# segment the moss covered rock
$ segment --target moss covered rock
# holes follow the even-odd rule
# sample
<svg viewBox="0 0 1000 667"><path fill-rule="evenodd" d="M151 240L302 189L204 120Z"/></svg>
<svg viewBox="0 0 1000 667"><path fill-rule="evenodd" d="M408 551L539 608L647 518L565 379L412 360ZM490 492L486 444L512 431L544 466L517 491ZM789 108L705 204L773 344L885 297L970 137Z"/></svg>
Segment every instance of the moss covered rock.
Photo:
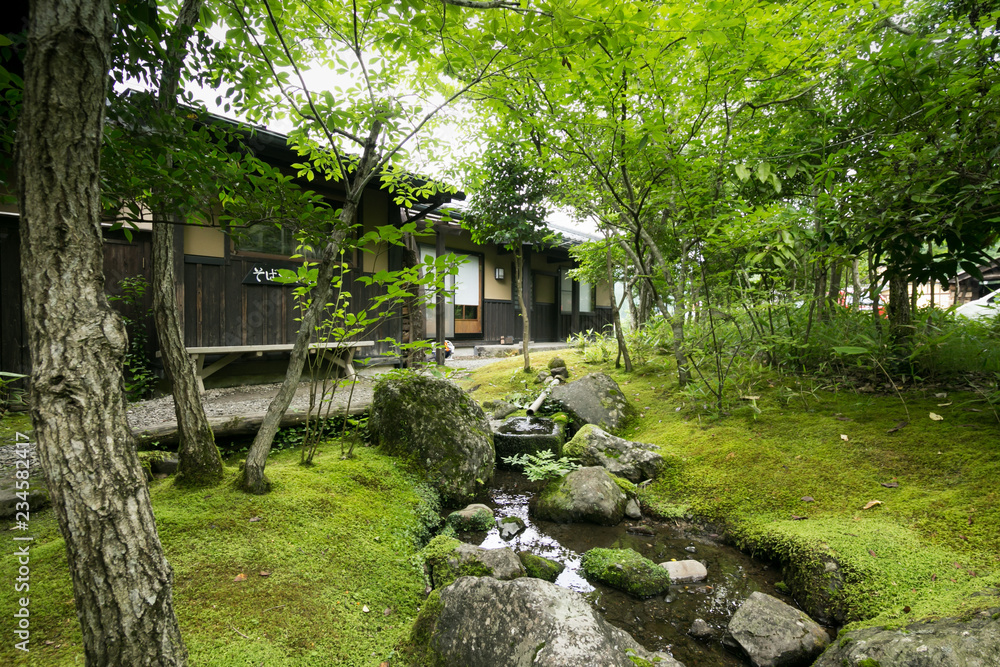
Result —
<svg viewBox="0 0 1000 667"><path fill-rule="evenodd" d="M578 469L559 479L551 481L538 495L531 505L531 513L538 518L563 523L592 523L609 526L618 524L623 518L627 501L627 497L613 477L603 467L590 467Z"/></svg>
<svg viewBox="0 0 1000 667"><path fill-rule="evenodd" d="M526 576L526 571L517 555L510 548L486 549L465 543L451 537L436 536L421 552L432 587L436 589L447 586L461 576L487 576L503 580L513 579Z"/></svg>
<svg viewBox="0 0 1000 667"><path fill-rule="evenodd" d="M517 554L526 570L527 576L545 580L550 582L554 582L566 567L559 562L536 555L526 551L522 551Z"/></svg>
<svg viewBox="0 0 1000 667"><path fill-rule="evenodd" d="M656 445L634 442L615 436L592 424L586 424L576 434L563 448L564 455L578 459L583 466L602 466L617 476L623 477L635 483L657 478L663 466L663 458L659 453Z"/></svg>
<svg viewBox="0 0 1000 667"><path fill-rule="evenodd" d="M638 597L649 597L663 592L670 586L671 580L668 571L632 549L614 549L594 548L583 554L582 565L584 573L591 578Z"/></svg>
<svg viewBox="0 0 1000 667"><path fill-rule="evenodd" d="M438 491L444 503L454 506L467 501L492 479L495 462L493 437L487 418L478 404L459 388L449 381L413 373L396 373L376 385L368 428L374 441L385 453L407 459L425 480Z"/></svg>
<svg viewBox="0 0 1000 667"><path fill-rule="evenodd" d="M638 664L654 664L660 667L683 667L668 654L648 652L630 635L606 622L578 593L535 578L501 581L488 577L462 577L427 600L413 627L409 642L410 664L473 667L519 666L554 667L597 665L604 667L634 667Z"/></svg>
<svg viewBox="0 0 1000 667"><path fill-rule="evenodd" d="M486 505L478 504L471 504L462 509L451 513L448 517L448 524L458 531L487 531L494 526L494 511Z"/></svg>

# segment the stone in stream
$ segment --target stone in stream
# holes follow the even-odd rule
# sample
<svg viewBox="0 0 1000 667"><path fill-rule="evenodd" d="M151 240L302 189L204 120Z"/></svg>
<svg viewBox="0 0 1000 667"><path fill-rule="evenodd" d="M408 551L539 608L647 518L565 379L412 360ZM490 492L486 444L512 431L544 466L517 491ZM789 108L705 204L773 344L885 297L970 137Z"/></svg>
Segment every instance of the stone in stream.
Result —
<svg viewBox="0 0 1000 667"><path fill-rule="evenodd" d="M554 582L565 569L564 565L556 561L536 555L526 551L519 551L518 555L529 576L552 582Z"/></svg>
<svg viewBox="0 0 1000 667"><path fill-rule="evenodd" d="M540 519L564 523L582 522L608 526L618 525L623 518L627 501L627 497L613 477L603 467L590 467L578 469L559 479L551 481L535 498L531 507L532 514Z"/></svg>
<svg viewBox="0 0 1000 667"><path fill-rule="evenodd" d="M669 572L632 549L614 549L594 548L584 553L582 559L582 569L588 577L638 597L650 597L661 593L668 589L672 582Z"/></svg>
<svg viewBox="0 0 1000 667"><path fill-rule="evenodd" d="M493 435L485 415L479 405L451 381L409 373L378 382L374 391L368 428L374 442L386 453L408 460L424 479L439 492L444 502L453 506L467 501L491 481L494 472L495 458Z"/></svg>
<svg viewBox="0 0 1000 667"><path fill-rule="evenodd" d="M411 629L410 644L418 654L415 661L420 664L459 665L463 667L577 667L586 666L615 667L633 667L637 664L655 664L661 667L684 667L665 652L648 652L628 633L609 624L578 593L536 578L524 578L503 582L489 577L461 577L450 585L431 594Z"/></svg>
<svg viewBox="0 0 1000 667"><path fill-rule="evenodd" d="M698 618L693 621L693 622L687 633L696 638L703 639L710 638L714 632L712 628L704 619Z"/></svg>
<svg viewBox="0 0 1000 667"><path fill-rule="evenodd" d="M672 582L677 584L701 581L707 578L707 569L701 562L693 560L684 560L682 561L672 561L660 563L660 566L666 569L670 576Z"/></svg>
<svg viewBox="0 0 1000 667"><path fill-rule="evenodd" d="M468 505L462 509L451 513L447 520L448 524L458 531L488 531L494 524L494 512L490 507L477 503Z"/></svg>
<svg viewBox="0 0 1000 667"><path fill-rule="evenodd" d="M515 536L520 532L525 529L525 522L517 516L508 516L497 520L496 523L501 538L506 540Z"/></svg>
<svg viewBox="0 0 1000 667"><path fill-rule="evenodd" d="M578 459L583 466L602 466L614 474L636 483L656 478L663 467L663 459L655 445L629 441L611 434L596 426L588 424L582 427L576 434L563 448L564 455Z"/></svg>
<svg viewBox="0 0 1000 667"><path fill-rule="evenodd" d="M642 518L641 510L639 505L635 498L630 498L627 503L624 512L627 517L634 520L638 520Z"/></svg>
<svg viewBox="0 0 1000 667"><path fill-rule="evenodd" d="M760 592L754 592L739 608L730 621L723 642L727 647L744 653L756 667L791 667L811 665L829 644L829 637L824 629L803 612L788 605L778 599Z"/></svg>

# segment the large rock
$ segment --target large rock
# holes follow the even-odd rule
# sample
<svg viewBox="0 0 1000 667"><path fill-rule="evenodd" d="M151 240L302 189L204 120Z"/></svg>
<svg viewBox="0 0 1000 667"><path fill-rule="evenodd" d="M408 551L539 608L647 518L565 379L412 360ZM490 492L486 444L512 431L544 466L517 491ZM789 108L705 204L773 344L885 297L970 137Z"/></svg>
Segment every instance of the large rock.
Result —
<svg viewBox="0 0 1000 667"><path fill-rule="evenodd" d="M495 462L493 438L487 419L480 406L452 382L408 372L377 384L374 392L369 429L375 443L388 453L409 460L429 484L437 490L446 504L457 505L467 500L492 479Z"/></svg>
<svg viewBox="0 0 1000 667"><path fill-rule="evenodd" d="M663 465L663 458L657 451L657 446L650 444L633 442L610 434L599 427L591 424L583 426L563 449L563 455L578 459L583 466L602 466L617 476L626 478L635 483L653 479L658 475Z"/></svg>
<svg viewBox="0 0 1000 667"><path fill-rule="evenodd" d="M635 667L637 663L630 660L629 655L651 662L658 657L656 664L661 667L684 667L666 653L650 653L626 632L609 624L595 612L580 594L539 579L531 578L502 581L486 577L462 577L446 588L434 592L426 602L414 625L410 641L418 652L425 652L419 664L458 665L465 667L580 667L586 665L599 665L603 667Z"/></svg>
<svg viewBox="0 0 1000 667"><path fill-rule="evenodd" d="M707 577L707 568L701 562L693 560L684 560L680 561L671 561L660 563L660 566L667 570L673 583L691 583L705 580Z"/></svg>
<svg viewBox="0 0 1000 667"><path fill-rule="evenodd" d="M916 623L900 629L873 627L847 632L814 663L814 667L858 667L876 664L885 667L987 667L1000 665L1000 622L997 618L997 609L980 613L968 621L949 619Z"/></svg>
<svg viewBox="0 0 1000 667"><path fill-rule="evenodd" d="M742 650L756 667L794 667L811 665L813 661L828 645L829 638L825 630L804 613L771 596L755 591L735 613L729 623L724 643L731 648Z"/></svg>
<svg viewBox="0 0 1000 667"><path fill-rule="evenodd" d="M527 576L527 572L517 554L509 548L487 549L461 542L453 538L437 535L421 552L433 588L440 588L446 586L461 576L487 576L503 580Z"/></svg>
<svg viewBox="0 0 1000 667"><path fill-rule="evenodd" d="M603 373L593 373L571 383L558 385L551 390L550 399L558 403L564 411L570 415L574 432L587 424L597 425L608 431L615 431L623 426L625 419L634 409L628 402L624 394L613 379Z"/></svg>
<svg viewBox="0 0 1000 667"><path fill-rule="evenodd" d="M462 509L451 513L448 517L447 521L450 526L458 531L487 531L493 527L494 523L494 513L491 508L482 504L476 503L469 505Z"/></svg>
<svg viewBox="0 0 1000 667"><path fill-rule="evenodd" d="M627 497L618 484L603 467L589 467L578 469L559 479L551 481L538 495L531 507L532 514L540 519L564 523L572 523L583 522L609 526L616 525L622 520L627 502Z"/></svg>
<svg viewBox="0 0 1000 667"><path fill-rule="evenodd" d="M665 568L659 566L632 549L617 549L595 548L584 553L582 557L582 569L588 577L638 597L650 597L661 593L668 589L671 584L671 576Z"/></svg>

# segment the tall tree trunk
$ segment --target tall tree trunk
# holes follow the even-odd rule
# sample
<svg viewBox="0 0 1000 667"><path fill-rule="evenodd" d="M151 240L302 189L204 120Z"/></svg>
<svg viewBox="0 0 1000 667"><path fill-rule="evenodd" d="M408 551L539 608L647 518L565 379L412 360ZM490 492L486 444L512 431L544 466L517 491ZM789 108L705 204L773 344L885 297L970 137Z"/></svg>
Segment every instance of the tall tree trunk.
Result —
<svg viewBox="0 0 1000 667"><path fill-rule="evenodd" d="M167 378L171 384L179 436L177 483L192 486L213 485L224 478L224 467L204 410L194 362L186 352L176 291L177 276L175 267L174 224L184 221L166 211L153 210L152 252L153 260L152 283L154 320ZM180 72L187 53L187 43L197 19L204 0L184 0L170 37L168 51L162 67L157 102L158 111L171 115L176 111ZM168 168L172 166L172 159L167 155Z"/></svg>
<svg viewBox="0 0 1000 667"><path fill-rule="evenodd" d="M857 311L860 308L862 296L862 290L860 281L859 260L856 256L851 265L851 276L853 296L852 308Z"/></svg>
<svg viewBox="0 0 1000 667"><path fill-rule="evenodd" d="M405 288L415 295L407 299L405 303L407 332L404 343L413 343L423 340L426 336L426 331L424 309L424 286L410 284ZM419 248L416 238L413 234L405 234L402 252L402 266L407 269L414 269L420 266ZM411 348L406 354L402 365L407 368L417 367L426 362L426 352L420 348Z"/></svg>
<svg viewBox="0 0 1000 667"><path fill-rule="evenodd" d="M220 482L224 476L224 467L203 407L194 362L185 349L176 296L175 283L173 226L157 212L154 216L152 239L153 279L152 283L154 319L167 378L171 384L179 437L177 483L188 485L210 485Z"/></svg>
<svg viewBox="0 0 1000 667"><path fill-rule="evenodd" d="M912 335L910 305L908 285L905 276L893 273L889 278L889 300L887 308L888 312L891 339L897 343L903 342Z"/></svg>
<svg viewBox="0 0 1000 667"><path fill-rule="evenodd" d="M620 311L622 303L624 302L625 295L624 293L621 300L616 299L615 294L610 238L606 235L606 268L613 307L613 320L618 348L619 357L623 357L626 372L632 372L632 363L625 340L621 322ZM616 367L618 361L616 357Z"/></svg>
<svg viewBox="0 0 1000 667"><path fill-rule="evenodd" d="M831 263L829 283L826 297L828 306L831 311L839 306L841 287L841 279L843 272L843 261L834 259Z"/></svg>
<svg viewBox="0 0 1000 667"><path fill-rule="evenodd" d="M526 373L531 370L529 351L530 329L530 321L528 312L525 301L523 289L523 255L521 249L517 248L514 252L515 278L517 296L522 318L522 341L523 369Z"/></svg>
<svg viewBox="0 0 1000 667"><path fill-rule="evenodd" d="M87 665L183 665L187 658L172 604L172 575L157 534L146 483L126 420L122 373L128 335L122 322L107 302L104 291L99 162L109 68L113 15L108 0L36 0L31 6L18 151L22 268L28 336L33 366L30 405L42 467L65 544Z"/></svg>
<svg viewBox="0 0 1000 667"><path fill-rule="evenodd" d="M341 267L338 261L341 246L347 232L355 222L359 204L366 186L370 182L377 159L378 142L383 126L376 120L370 129L361 158L358 162L353 175L344 174L345 181L352 182L341 209L339 226L330 233L318 264L318 273L315 285L310 293L311 302L300 320L300 327L290 357L284 381L270 404L244 464L241 486L245 491L256 494L264 494L270 490L270 483L264 474L266 462L274 436L279 428L281 419L293 399L299 383L313 334L324 313L332 291L333 274Z"/></svg>

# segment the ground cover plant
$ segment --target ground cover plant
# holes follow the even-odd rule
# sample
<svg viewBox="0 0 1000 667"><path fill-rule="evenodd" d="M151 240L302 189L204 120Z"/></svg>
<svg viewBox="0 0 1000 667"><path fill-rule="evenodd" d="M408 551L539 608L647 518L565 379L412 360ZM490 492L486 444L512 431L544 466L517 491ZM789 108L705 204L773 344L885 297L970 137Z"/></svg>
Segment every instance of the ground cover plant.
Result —
<svg viewBox="0 0 1000 667"><path fill-rule="evenodd" d="M1000 584L1000 506L995 484L1000 471L996 445L1000 429L994 413L980 393L903 383L898 395L890 386L851 385L831 378L779 374L762 367L720 414L709 397L678 390L675 371L664 355L655 356L630 375L579 348L561 352L574 379L595 371L610 373L640 412L623 437L659 445L668 465L660 478L639 492L644 506L663 517L693 518L724 527L732 541L750 554L811 565L830 555L840 563L846 582L837 600L853 625L900 624L921 618L967 614L977 608L997 606L997 597L976 595ZM525 391L532 381L507 361L478 370L467 382L479 401ZM548 355L540 354L534 362L544 364Z"/></svg>
<svg viewBox="0 0 1000 667"><path fill-rule="evenodd" d="M155 480L150 486L157 524L174 576L174 601L193 665L375 665L391 656L396 645L405 637L423 599L424 577L411 560L427 534L419 534L424 521L438 517L430 497L389 459L368 448L358 448L354 459L340 460L329 443L329 456L317 455L312 466L298 466L298 451L279 452L268 463L274 472L275 492L261 497L246 495L229 484L198 490L176 488L171 480ZM82 663L81 640L63 542L51 510L31 515L31 653L22 656L8 641L0 649L0 664L73 665ZM7 582L15 580L16 558L0 560L0 574ZM12 618L14 595L3 595L0 612ZM238 470L228 466L227 475L234 479Z"/></svg>

